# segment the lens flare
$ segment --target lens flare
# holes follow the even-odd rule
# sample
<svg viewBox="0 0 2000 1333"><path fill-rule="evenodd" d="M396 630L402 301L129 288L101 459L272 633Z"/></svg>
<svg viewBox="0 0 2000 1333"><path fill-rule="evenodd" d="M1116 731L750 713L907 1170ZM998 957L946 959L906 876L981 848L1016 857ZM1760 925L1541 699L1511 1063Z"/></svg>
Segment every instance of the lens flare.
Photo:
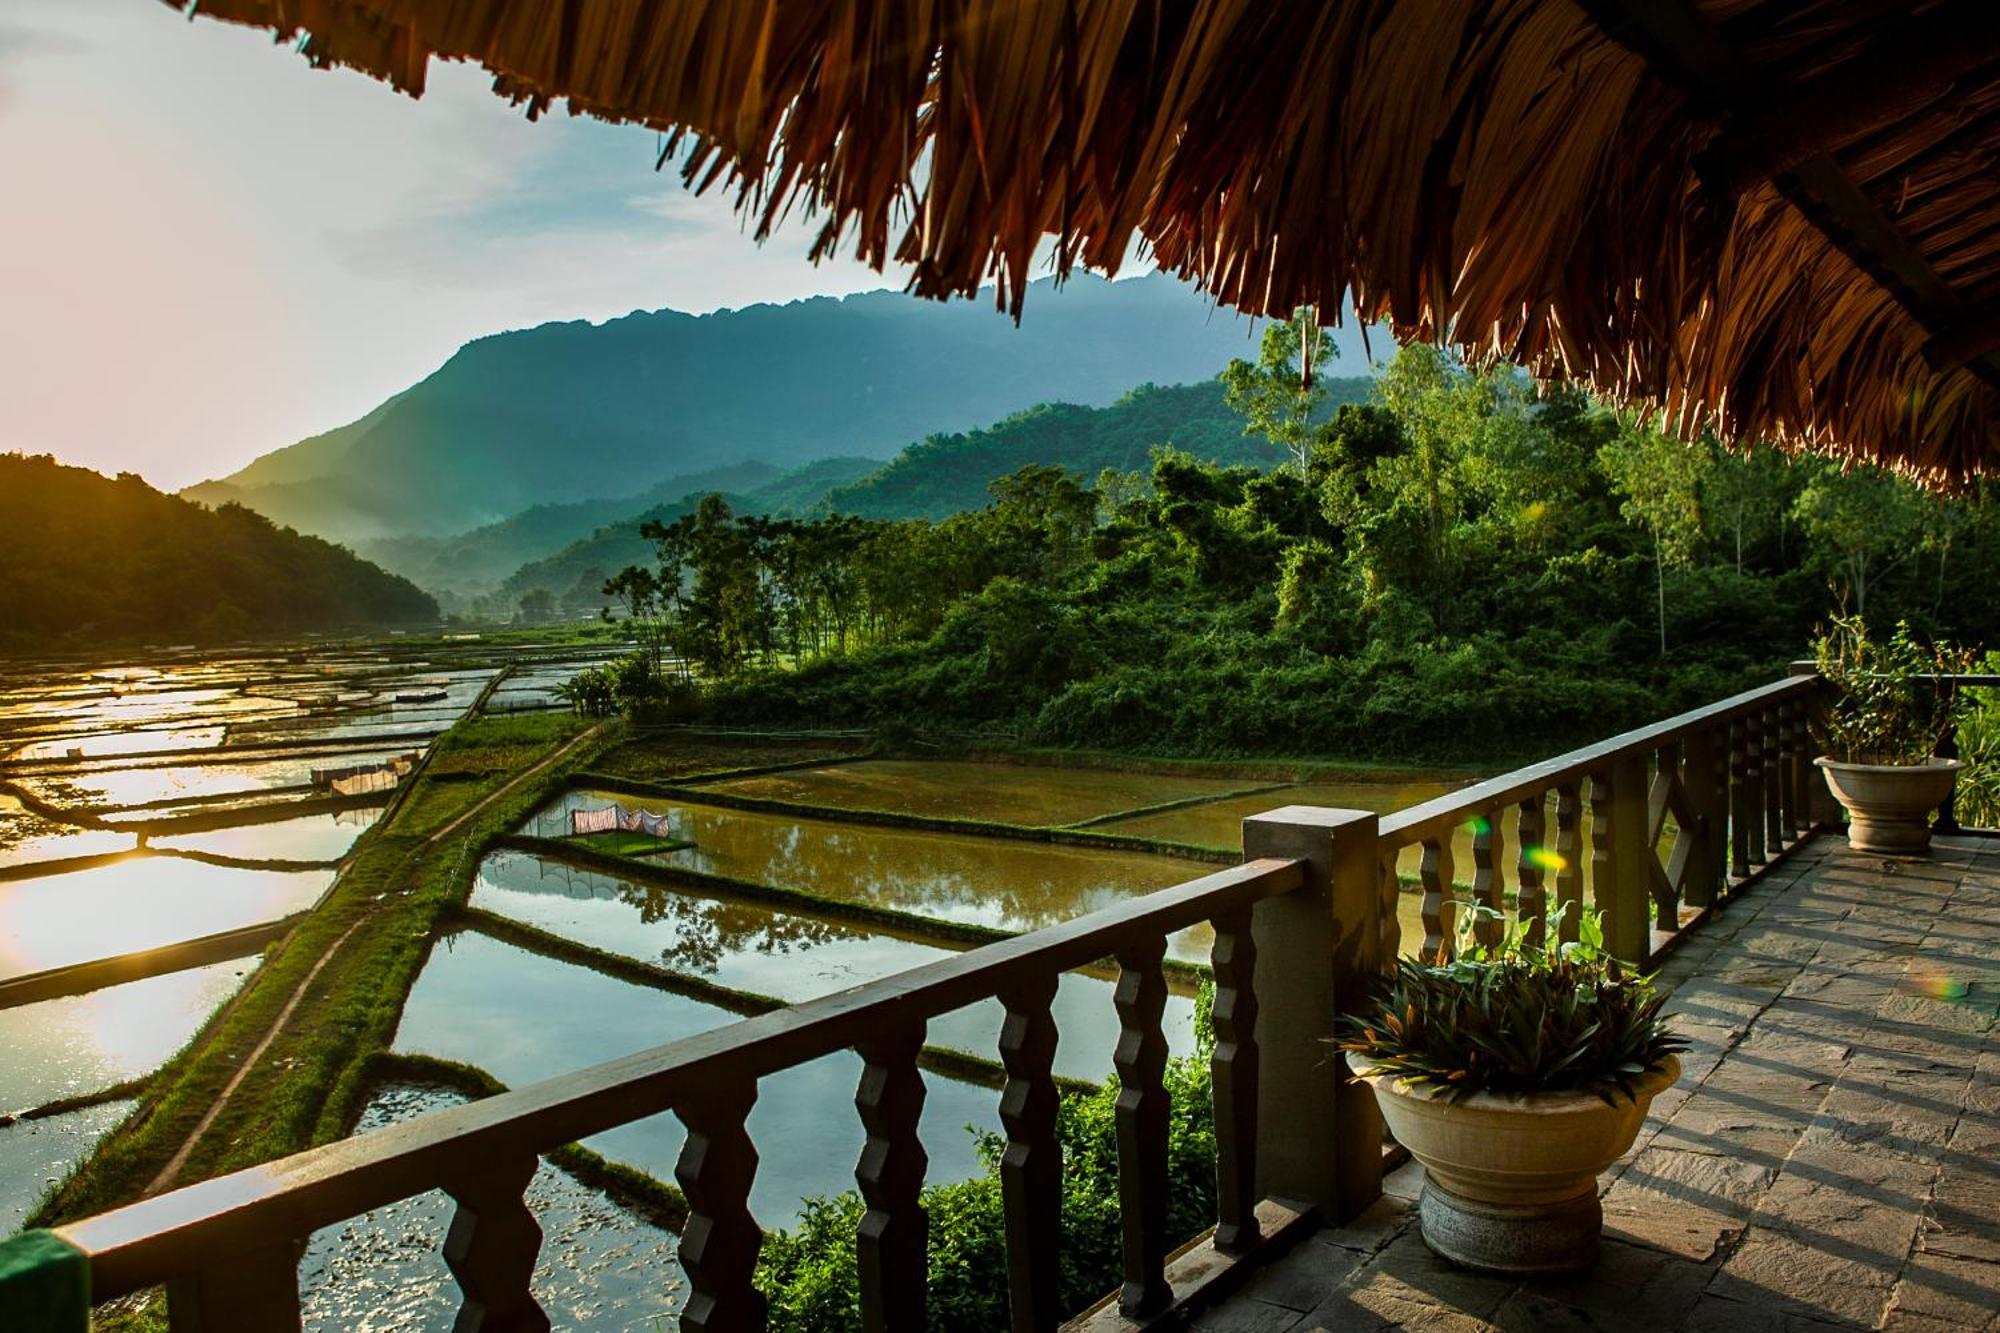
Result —
<svg viewBox="0 0 2000 1333"><path fill-rule="evenodd" d="M1566 858L1550 848L1541 846L1531 846L1523 850L1524 859L1536 868L1546 871L1560 871L1566 868L1569 864Z"/></svg>

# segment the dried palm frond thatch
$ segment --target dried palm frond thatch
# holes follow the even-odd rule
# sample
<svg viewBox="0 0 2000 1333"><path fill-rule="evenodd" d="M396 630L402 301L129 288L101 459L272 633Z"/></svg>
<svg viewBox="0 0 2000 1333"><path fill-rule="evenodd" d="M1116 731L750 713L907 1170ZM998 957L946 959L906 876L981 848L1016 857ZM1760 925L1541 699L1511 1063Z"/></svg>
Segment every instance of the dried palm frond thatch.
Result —
<svg viewBox="0 0 2000 1333"><path fill-rule="evenodd" d="M2000 453L2000 317L2000 195L1992 165L2000 144L2000 36L1983 0L1832 4L1803 0L1410 0L1274 3L1264 0L201 0L198 12L300 36L315 63L355 67L419 95L431 57L477 61L533 116L560 100L575 112L664 130L691 186L733 190L761 236L791 207L820 220L815 256L849 245L869 264L908 263L922 295L973 294L988 280L1017 315L1038 244L1053 235L1059 262L1115 270L1136 241L1226 303L1256 314L1342 300L1405 337L1436 339L1583 381L1620 400L1657 406L1672 428L1844 453L1943 482L1988 468Z"/></svg>

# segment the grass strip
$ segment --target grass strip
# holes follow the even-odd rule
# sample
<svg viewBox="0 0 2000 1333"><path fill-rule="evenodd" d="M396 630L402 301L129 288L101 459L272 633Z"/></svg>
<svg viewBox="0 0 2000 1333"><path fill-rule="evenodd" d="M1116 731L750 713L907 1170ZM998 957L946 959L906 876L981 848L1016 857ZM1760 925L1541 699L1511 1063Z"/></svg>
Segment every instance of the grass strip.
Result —
<svg viewBox="0 0 2000 1333"><path fill-rule="evenodd" d="M1033 842L1105 850L1147 853L1214 864L1235 864L1240 858L1236 852L1201 845L1059 827L1018 825L994 821L915 815L898 812L821 806L718 792L682 783L657 783L586 771L577 775L572 787L590 787L611 792L791 818Z"/></svg>
<svg viewBox="0 0 2000 1333"><path fill-rule="evenodd" d="M1086 830L1110 823L1147 817L1210 804L1232 799L1283 790L1294 784L1287 783L1271 783L1212 794L1190 796L1085 819L1061 826L1070 830ZM1192 846L1207 847L1207 844L1186 844Z"/></svg>
<svg viewBox="0 0 2000 1333"><path fill-rule="evenodd" d="M11 1115L0 1115L0 1127L15 1122L44 1119L117 1101L137 1098L146 1091L152 1080L153 1075L141 1075L89 1093L66 1096Z"/></svg>
<svg viewBox="0 0 2000 1333"><path fill-rule="evenodd" d="M595 1189L657 1227L678 1234L686 1222L689 1207L680 1189L636 1168L606 1158L581 1144L572 1143L549 1150L543 1157L586 1187ZM388 1085L399 1084L446 1090L475 1101L506 1093L508 1087L481 1067L421 1054L381 1051L370 1058L371 1096Z"/></svg>
<svg viewBox="0 0 2000 1333"><path fill-rule="evenodd" d="M575 847L569 840L539 838L532 835L508 834L495 840L495 845L591 870L674 887L694 888L713 898L750 901L800 914L880 928L918 942L970 948L1016 938L1023 932L973 923L957 922L796 889L758 883L667 864L609 855ZM1212 979L1212 969L1199 963L1167 957L1161 964L1169 980L1195 986ZM1116 964L1107 958L1086 971L1116 975Z"/></svg>

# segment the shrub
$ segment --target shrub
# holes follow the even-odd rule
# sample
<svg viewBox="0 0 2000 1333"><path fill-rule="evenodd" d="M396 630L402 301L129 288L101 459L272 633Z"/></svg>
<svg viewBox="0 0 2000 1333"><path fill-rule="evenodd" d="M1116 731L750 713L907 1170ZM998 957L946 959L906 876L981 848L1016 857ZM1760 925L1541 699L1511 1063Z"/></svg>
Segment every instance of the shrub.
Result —
<svg viewBox="0 0 2000 1333"><path fill-rule="evenodd" d="M1952 728L1955 704L1953 693L1929 677L1965 671L1969 654L1939 645L1920 646L1904 621L1885 644L1871 640L1860 618L1835 619L1833 629L1815 639L1815 656L1821 674L1833 688L1834 698L1822 711L1813 730L1832 757L1843 762L1903 765L1921 764L1935 753L1939 741Z"/></svg>
<svg viewBox="0 0 2000 1333"><path fill-rule="evenodd" d="M2000 827L2000 689L1975 688L1965 691L1959 716L1957 740L1960 758L1964 765L1957 777L1953 814L1962 825L1985 828ZM1987 673L2000 672L2000 652L1989 652L1980 668Z"/></svg>

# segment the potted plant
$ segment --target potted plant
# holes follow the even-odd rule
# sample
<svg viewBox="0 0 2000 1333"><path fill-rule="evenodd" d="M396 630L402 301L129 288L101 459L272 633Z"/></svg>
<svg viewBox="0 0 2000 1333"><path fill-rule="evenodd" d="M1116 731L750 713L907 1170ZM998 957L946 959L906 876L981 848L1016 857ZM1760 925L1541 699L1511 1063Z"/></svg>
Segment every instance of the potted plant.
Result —
<svg viewBox="0 0 2000 1333"><path fill-rule="evenodd" d="M1471 921L1491 908L1461 913L1457 958L1430 962L1402 958L1371 1009L1343 1020L1340 1044L1355 1076L1371 1084L1391 1133L1426 1169L1419 1207L1420 1231L1433 1252L1467 1267L1515 1275L1576 1272L1595 1262L1603 1220L1596 1178L1631 1146L1653 1096L1677 1081L1684 1042L1666 1030L1660 995L1649 981L1602 952L1602 930L1595 913L1583 914L1575 943L1559 944L1561 912L1550 921L1545 944L1529 943L1517 924L1496 949L1483 949L1471 939Z"/></svg>
<svg viewBox="0 0 2000 1333"><path fill-rule="evenodd" d="M1955 725L1955 691L1936 677L1965 671L1969 660L1964 652L1917 643L1904 622L1885 644L1871 641L1860 619L1842 619L1814 642L1819 672L1831 688L1831 696L1815 720L1814 733L1826 752L1815 760L1832 794L1849 813L1848 844L1857 851L1895 855L1922 855L1930 848L1931 814L1949 800L1960 760L1938 756L1937 749Z"/></svg>

